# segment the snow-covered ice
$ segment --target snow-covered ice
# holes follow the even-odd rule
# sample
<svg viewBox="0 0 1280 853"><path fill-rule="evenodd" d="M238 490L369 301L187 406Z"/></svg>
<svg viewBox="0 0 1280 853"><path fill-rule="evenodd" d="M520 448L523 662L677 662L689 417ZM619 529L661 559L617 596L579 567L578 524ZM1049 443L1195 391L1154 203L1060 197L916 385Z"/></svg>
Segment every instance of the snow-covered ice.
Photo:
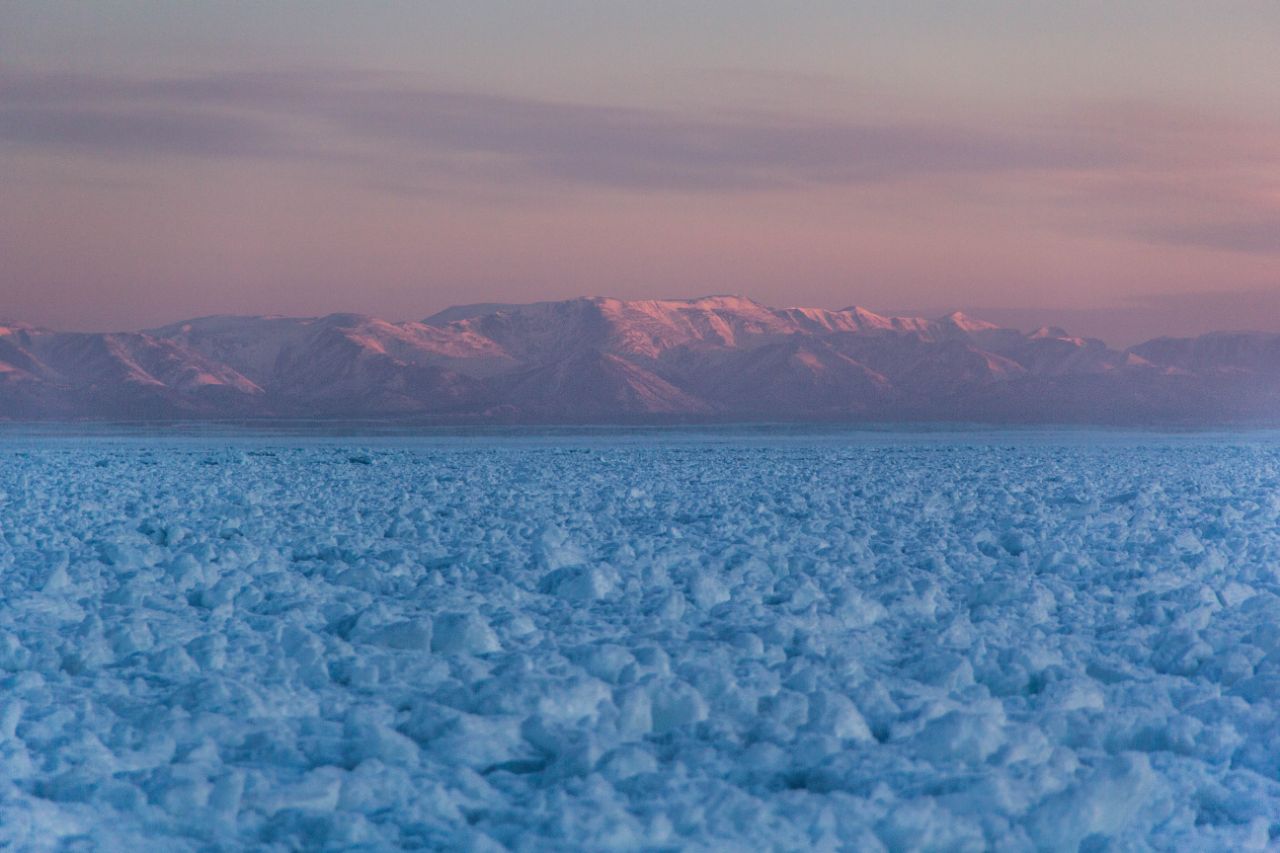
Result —
<svg viewBox="0 0 1280 853"><path fill-rule="evenodd" d="M562 849L718 847L744 849L1263 849L1280 843L1280 440L1268 435L1176 436L1101 433L725 433L707 431L397 439L50 437L0 439L0 845L23 849Z"/></svg>

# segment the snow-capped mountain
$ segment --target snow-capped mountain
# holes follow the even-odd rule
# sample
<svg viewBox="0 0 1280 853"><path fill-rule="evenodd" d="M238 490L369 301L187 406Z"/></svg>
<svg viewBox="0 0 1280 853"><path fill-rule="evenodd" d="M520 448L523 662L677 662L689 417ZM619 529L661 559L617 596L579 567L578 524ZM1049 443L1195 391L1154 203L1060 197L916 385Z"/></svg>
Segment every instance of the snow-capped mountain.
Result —
<svg viewBox="0 0 1280 853"><path fill-rule="evenodd" d="M22 324L0 325L0 416L12 418L73 416L164 417L179 412L210 416L258 411L265 393L261 387L224 363L206 357L174 341L144 333L61 333Z"/></svg>
<svg viewBox="0 0 1280 853"><path fill-rule="evenodd" d="M1280 334L1216 333L1192 339L1157 339L1123 351L1052 326L1025 333L955 313L936 319L884 316L856 306L839 310L770 307L740 296L713 296L689 300L625 300L597 297L543 303L459 305L417 322L392 322L353 313L308 318L215 315L136 333L62 333L20 324L0 325L0 418L95 418L390 417L453 421L620 421L641 419L886 420L1149 423L1280 422Z"/></svg>

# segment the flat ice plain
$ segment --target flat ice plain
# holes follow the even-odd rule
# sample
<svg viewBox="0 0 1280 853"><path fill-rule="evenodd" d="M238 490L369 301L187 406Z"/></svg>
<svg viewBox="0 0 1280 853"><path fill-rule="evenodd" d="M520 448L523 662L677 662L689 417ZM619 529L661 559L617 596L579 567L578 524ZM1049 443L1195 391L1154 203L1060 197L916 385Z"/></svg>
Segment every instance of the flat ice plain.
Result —
<svg viewBox="0 0 1280 853"><path fill-rule="evenodd" d="M1099 432L861 432L711 430L359 437L0 434L0 848L89 850L680 848L914 850L1264 849L1280 844L1280 438L1273 434L1154 434Z"/></svg>

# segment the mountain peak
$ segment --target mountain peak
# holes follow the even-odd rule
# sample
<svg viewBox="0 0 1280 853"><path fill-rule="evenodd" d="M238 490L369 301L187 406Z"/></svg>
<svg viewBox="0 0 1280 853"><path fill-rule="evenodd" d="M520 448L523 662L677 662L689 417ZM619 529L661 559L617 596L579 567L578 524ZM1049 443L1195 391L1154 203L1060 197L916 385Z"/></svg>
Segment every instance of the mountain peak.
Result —
<svg viewBox="0 0 1280 853"><path fill-rule="evenodd" d="M1000 328L998 325L971 317L960 310L956 310L940 318L939 322L967 332L994 330Z"/></svg>
<svg viewBox="0 0 1280 853"><path fill-rule="evenodd" d="M7 335L19 332L26 332L39 331L39 327L33 325L16 319L8 319L0 318L0 335Z"/></svg>

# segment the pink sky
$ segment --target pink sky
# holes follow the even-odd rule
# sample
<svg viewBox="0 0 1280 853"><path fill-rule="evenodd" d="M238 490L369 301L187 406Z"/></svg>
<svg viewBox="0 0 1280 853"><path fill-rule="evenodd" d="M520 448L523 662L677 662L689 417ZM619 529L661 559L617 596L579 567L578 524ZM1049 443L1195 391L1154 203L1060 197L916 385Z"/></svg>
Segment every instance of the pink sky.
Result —
<svg viewBox="0 0 1280 853"><path fill-rule="evenodd" d="M1280 57L1280 6L1137 1L1118 13L1099 2L1049 11L1048 4L888 4L644 4L646 12L596 4L548 4L535 15L489 4L382 4L366 15L343 3L181 6L16 2L0 8L0 315L66 328L139 328L206 313L322 313L347 309L407 320L462 301L530 301L596 293L631 298L737 292L771 303L943 313L956 307L1026 328L1048 321L1124 344L1153 335L1250 326L1280 330Z"/></svg>

